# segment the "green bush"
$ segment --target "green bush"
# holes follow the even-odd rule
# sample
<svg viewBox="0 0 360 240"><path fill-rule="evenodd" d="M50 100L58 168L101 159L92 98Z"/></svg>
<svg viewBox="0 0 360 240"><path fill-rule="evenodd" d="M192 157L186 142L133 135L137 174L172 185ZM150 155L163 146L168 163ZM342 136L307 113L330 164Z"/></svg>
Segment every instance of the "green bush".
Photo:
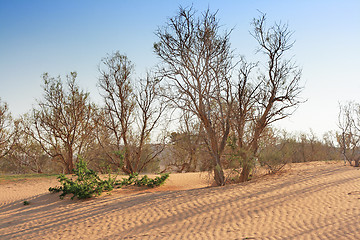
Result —
<svg viewBox="0 0 360 240"><path fill-rule="evenodd" d="M148 178L148 176L146 175L141 178L141 179L136 181L134 185L143 186L152 187L150 188L156 187L162 185L166 181L169 176L169 174L167 173L163 174L161 174L160 177L155 177L155 179Z"/></svg>
<svg viewBox="0 0 360 240"><path fill-rule="evenodd" d="M134 184L135 182L138 178L138 173L132 173L134 174L130 174L128 178L124 178L121 180L116 181L115 185L119 186L117 187L128 186Z"/></svg>
<svg viewBox="0 0 360 240"><path fill-rule="evenodd" d="M79 199L83 199L90 198L94 196L98 196L102 194L103 191L109 191L113 190L116 181L116 177L112 178L110 174L107 180L101 180L95 171L87 168L87 164L83 159L79 159L79 160L76 164L76 168L74 169L74 173L77 177L75 181L66 177L65 175L61 174L58 178L62 186L59 186L54 188L50 187L49 190L51 192L58 192L63 191L59 198L63 199L67 194L74 194L70 199L74 199L75 196Z"/></svg>
<svg viewBox="0 0 360 240"><path fill-rule="evenodd" d="M137 186L146 186L151 188L159 186L165 183L165 182L169 176L169 173L161 174L160 177L156 177L153 179L150 178L146 175L139 179L138 173L133 173L135 174L130 174L129 177L118 181L116 181L115 185L117 185L121 187L124 186L132 185L133 184Z"/></svg>
<svg viewBox="0 0 360 240"><path fill-rule="evenodd" d="M146 175L139 179L138 173L130 174L128 178L125 178L121 180L116 180L116 177L111 177L110 173L107 180L101 180L97 173L92 170L87 168L87 164L83 159L79 159L74 170L74 174L77 178L74 180L68 178L63 174L58 177L61 186L53 187L55 188L50 187L49 191L53 193L62 191L60 198L62 199L68 194L73 194L72 199L76 197L79 199L83 199L90 198L94 196L99 196L105 191L112 191L115 186L119 187L131 185L133 184L139 186L155 187L163 184L169 176L169 174L161 174L160 176L153 179L150 178Z"/></svg>

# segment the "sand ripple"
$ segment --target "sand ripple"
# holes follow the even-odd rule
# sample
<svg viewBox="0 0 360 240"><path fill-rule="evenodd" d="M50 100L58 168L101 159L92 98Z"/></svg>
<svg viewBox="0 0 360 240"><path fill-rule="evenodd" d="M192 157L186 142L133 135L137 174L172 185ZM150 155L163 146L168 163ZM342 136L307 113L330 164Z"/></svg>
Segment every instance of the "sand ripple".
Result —
<svg viewBox="0 0 360 240"><path fill-rule="evenodd" d="M275 176L268 176L248 183L218 187L208 187L203 175L195 174L172 175L168 184L154 191L134 189L115 190L112 194L85 201L59 200L57 194L50 194L46 192L52 180L40 180L46 182L22 183L10 183L0 185L0 239L359 239L360 227L358 223L360 215L360 170L339 164L313 163L293 165L291 170L284 174ZM32 203L27 206L21 205L24 198Z"/></svg>

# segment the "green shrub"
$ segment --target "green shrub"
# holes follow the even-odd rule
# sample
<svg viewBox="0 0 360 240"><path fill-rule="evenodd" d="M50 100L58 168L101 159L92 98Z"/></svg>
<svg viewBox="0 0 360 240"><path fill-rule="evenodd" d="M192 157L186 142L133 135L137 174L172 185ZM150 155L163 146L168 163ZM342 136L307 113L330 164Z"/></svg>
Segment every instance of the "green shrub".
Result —
<svg viewBox="0 0 360 240"><path fill-rule="evenodd" d="M72 199L76 197L79 199L83 199L90 198L94 196L99 196L105 191L112 191L115 186L121 187L131 185L133 184L139 186L155 187L163 184L169 176L168 173L159 175L161 176L153 179L150 178L146 175L139 179L138 173L130 174L128 178L124 178L121 180L116 180L116 177L111 177L111 174L109 173L108 179L102 181L95 171L87 168L87 164L83 159L79 159L74 170L74 174L77 178L74 180L68 178L63 174L58 177L61 186L53 187L55 188L50 187L49 191L53 193L62 191L60 198L62 199L68 194L73 194Z"/></svg>
<svg viewBox="0 0 360 240"><path fill-rule="evenodd" d="M120 180L116 181L115 185L119 186L117 187L128 186L134 184L134 183L138 177L138 173L132 173L134 174L130 174L128 178L124 178Z"/></svg>
<svg viewBox="0 0 360 240"><path fill-rule="evenodd" d="M131 185L133 184L137 186L146 186L151 188L159 186L165 183L165 182L169 176L169 173L161 174L160 177L156 177L153 179L150 178L146 175L139 179L138 173L133 173L135 174L130 174L128 178L127 179L125 178L121 180L116 181L116 185L120 186L119 187Z"/></svg>
<svg viewBox="0 0 360 240"><path fill-rule="evenodd" d="M74 199L75 196L79 199L83 199L90 198L94 196L98 196L102 194L103 191L109 191L113 190L116 181L116 177L112 178L110 174L107 180L101 180L95 171L87 168L87 164L83 159L79 159L79 160L76 164L76 168L74 169L74 173L77 177L75 181L66 177L65 175L61 174L58 178L62 186L58 186L54 188L50 187L49 190L51 192L58 192L63 191L59 198L63 199L67 194L74 194L70 199Z"/></svg>
<svg viewBox="0 0 360 240"><path fill-rule="evenodd" d="M151 188L159 186L165 183L165 182L169 176L169 174L167 173L163 174L161 174L160 177L155 177L155 179L148 178L148 176L146 175L141 178L141 179L136 181L135 184L135 185L140 186L144 186L151 187Z"/></svg>

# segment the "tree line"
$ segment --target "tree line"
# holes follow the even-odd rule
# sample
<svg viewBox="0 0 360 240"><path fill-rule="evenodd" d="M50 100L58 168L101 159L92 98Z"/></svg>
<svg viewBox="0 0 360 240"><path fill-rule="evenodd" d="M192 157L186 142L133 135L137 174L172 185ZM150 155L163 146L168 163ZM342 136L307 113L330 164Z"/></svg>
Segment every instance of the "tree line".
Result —
<svg viewBox="0 0 360 240"><path fill-rule="evenodd" d="M116 52L103 58L99 66L98 87L104 103L99 107L90 101L89 93L81 89L76 81L77 73L72 71L64 81L60 77L53 77L46 73L42 75L43 81L43 96L32 110L17 119L12 119L6 102L0 102L0 158L2 171L25 168L35 172L43 172L46 168L70 174L79 155L100 171L121 169L126 174L147 171L158 171L172 168L181 171L213 170L216 185L225 185L224 168L240 168L240 181L247 181L256 165L264 165L275 171L288 161L303 161L314 160L315 148L322 148L323 156L318 158L331 159L336 157L336 150L331 157L328 150L336 148L332 140L318 141L314 136L290 137L275 133L272 124L291 115L302 102L301 69L289 55L294 43L288 24L276 23L266 26L266 14L260 13L259 17L253 19L251 33L258 46L256 52L263 61L249 63L244 56L238 57L231 45L230 37L232 30L223 30L216 13L209 10L199 13L191 7L186 8L180 7L178 13L155 31L158 40L154 43L153 50L159 61L158 66L147 73L144 78L135 78L134 65L126 55ZM344 143L342 149L352 148L350 136L346 131L359 129L356 124L349 128L347 123L341 122L343 130L342 138ZM178 124L177 132L155 134L175 120ZM349 156L344 149L343 155Z"/></svg>

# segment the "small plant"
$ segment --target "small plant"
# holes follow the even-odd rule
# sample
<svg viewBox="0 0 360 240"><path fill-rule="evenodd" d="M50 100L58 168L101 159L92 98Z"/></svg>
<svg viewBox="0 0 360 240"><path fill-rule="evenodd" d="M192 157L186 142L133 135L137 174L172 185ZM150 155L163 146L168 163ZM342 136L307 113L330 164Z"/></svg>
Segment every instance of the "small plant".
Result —
<svg viewBox="0 0 360 240"><path fill-rule="evenodd" d="M144 175L140 180L137 172L132 174L131 173L127 179L125 178L116 182L116 185L120 186L120 187L124 186L128 186L133 184L137 186L146 186L151 188L159 186L165 183L166 179L169 177L169 173L161 174L160 177L156 177L153 179L150 178L146 175Z"/></svg>
<svg viewBox="0 0 360 240"><path fill-rule="evenodd" d="M135 181L135 185L140 186L146 186L151 188L159 186L163 184L169 176L169 174L167 173L163 174L161 174L160 177L155 177L155 179L152 179L150 178L146 175L141 178L142 179L138 179Z"/></svg>
<svg viewBox="0 0 360 240"><path fill-rule="evenodd" d="M105 191L112 191L115 186L121 187L131 185L133 184L139 186L155 187L163 184L169 176L168 173L159 175L161 176L153 179L150 178L146 175L139 179L138 173L130 174L128 178L124 178L121 180L116 180L116 177L112 177L110 173L107 180L101 180L95 171L87 168L87 164L83 159L79 158L79 160L76 164L76 168L74 170L74 174L77 178L75 180L67 178L65 175L61 174L58 178L62 186L50 187L49 191L53 193L62 191L60 198L62 199L68 194L73 194L72 199L76 197L79 199L83 199L90 198L94 196L99 196Z"/></svg>
<svg viewBox="0 0 360 240"><path fill-rule="evenodd" d="M133 173L131 174L130 174L128 178L124 178L120 180L116 181L115 185L120 186L118 187L127 186L134 184L135 182L138 178L138 173Z"/></svg>
<svg viewBox="0 0 360 240"><path fill-rule="evenodd" d="M29 201L25 201L24 200L23 205L30 205L30 202Z"/></svg>
<svg viewBox="0 0 360 240"><path fill-rule="evenodd" d="M58 192L63 191L59 198L63 199L67 194L74 194L70 199L74 199L75 196L79 199L83 199L90 198L94 196L98 196L102 194L103 191L109 191L113 190L116 181L116 177L112 178L110 174L107 180L101 180L95 171L87 168L87 164L84 160L80 158L76 164L76 168L74 169L74 173L77 178L75 181L66 177L66 176L62 174L58 178L62 186L58 186L54 188L50 187L49 190L51 192Z"/></svg>

